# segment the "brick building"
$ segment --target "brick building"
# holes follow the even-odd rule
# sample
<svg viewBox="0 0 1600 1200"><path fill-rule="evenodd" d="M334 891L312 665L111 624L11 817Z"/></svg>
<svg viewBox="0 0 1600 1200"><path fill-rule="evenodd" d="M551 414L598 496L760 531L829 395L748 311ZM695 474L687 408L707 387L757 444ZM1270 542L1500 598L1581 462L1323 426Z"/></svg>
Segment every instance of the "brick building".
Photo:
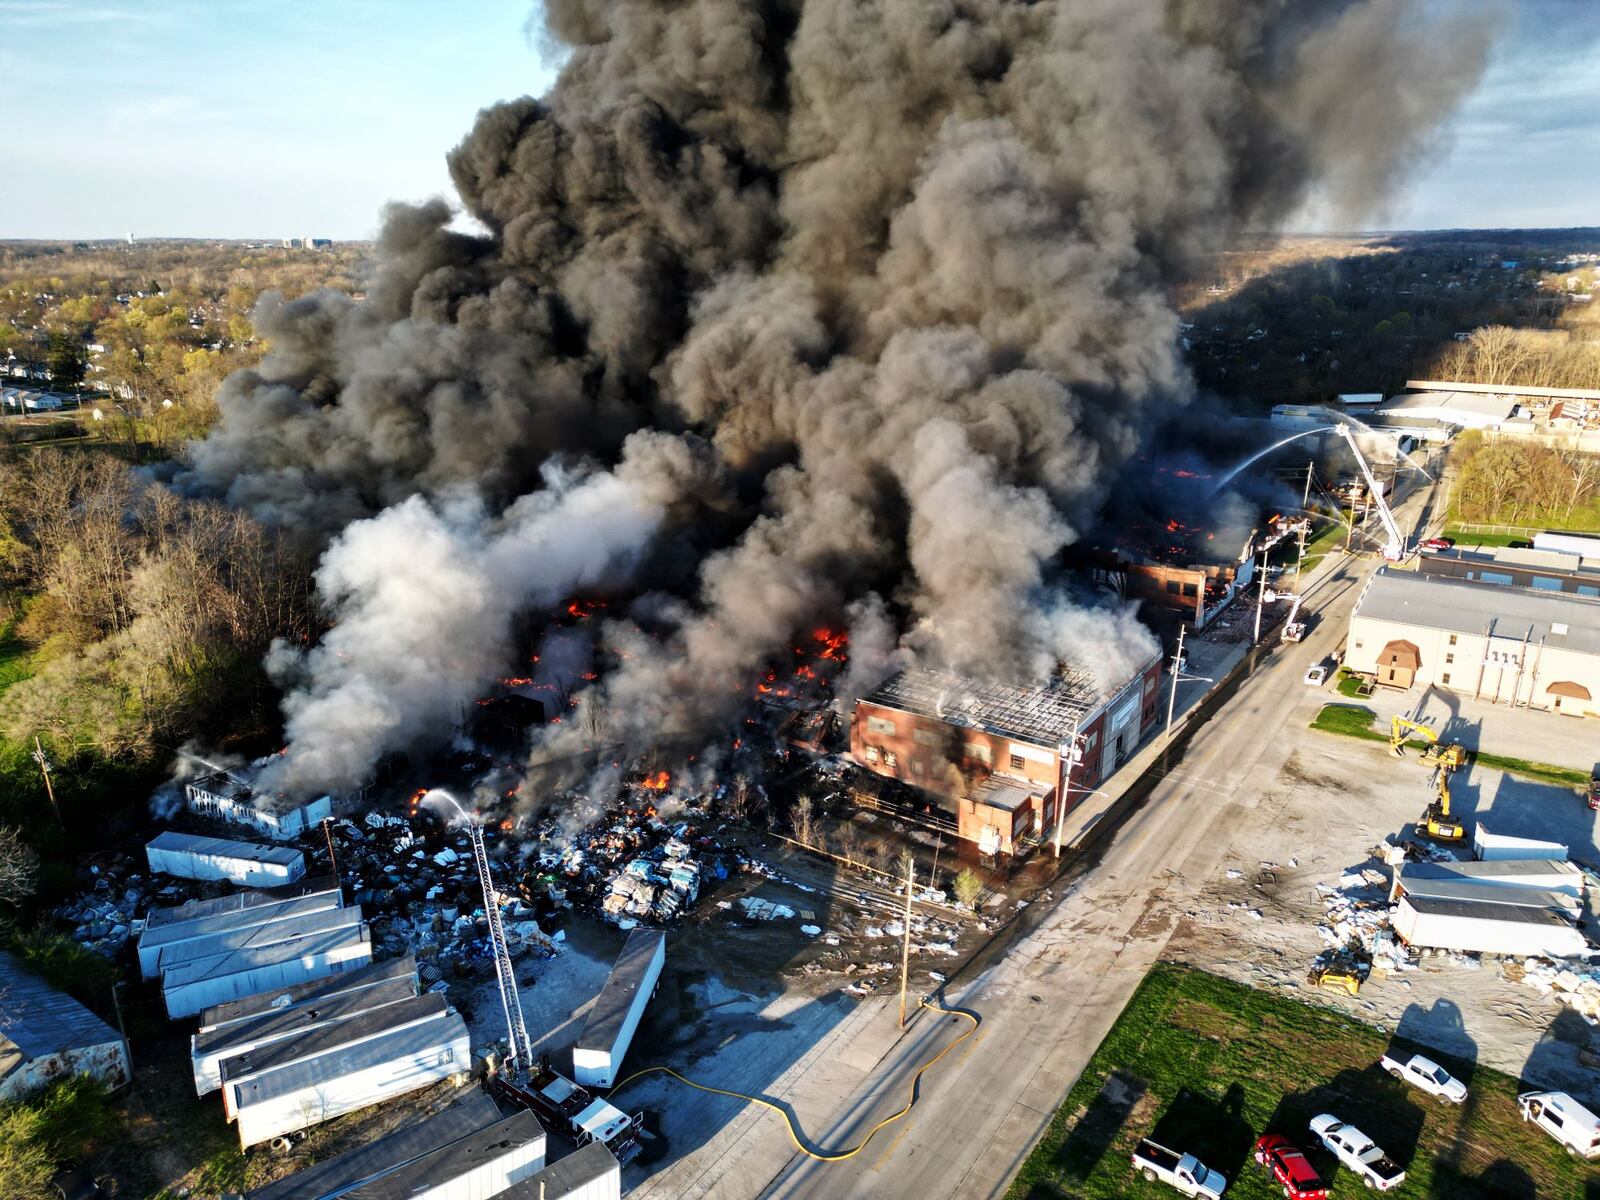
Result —
<svg viewBox="0 0 1600 1200"><path fill-rule="evenodd" d="M1084 671L1065 670L1045 687L1031 688L980 682L941 672L917 669L898 673L856 704L851 724L851 758L864 769L929 792L956 818L958 836L978 843L988 852L1013 853L1051 835L1060 797L1068 810L1122 765L1157 722L1161 661L1157 650L1128 678L1108 691Z"/></svg>

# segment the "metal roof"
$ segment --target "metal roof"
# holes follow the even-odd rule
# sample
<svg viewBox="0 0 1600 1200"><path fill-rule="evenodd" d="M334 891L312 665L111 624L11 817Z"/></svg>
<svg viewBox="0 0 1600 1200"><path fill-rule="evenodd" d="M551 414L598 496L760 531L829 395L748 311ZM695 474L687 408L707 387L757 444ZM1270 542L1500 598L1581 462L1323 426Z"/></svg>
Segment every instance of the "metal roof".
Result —
<svg viewBox="0 0 1600 1200"><path fill-rule="evenodd" d="M73 998L53 988L28 970L12 955L0 951L0 1082L32 1061L61 1053L122 1042L122 1038L114 1029Z"/></svg>
<svg viewBox="0 0 1600 1200"><path fill-rule="evenodd" d="M215 919L241 916L252 911L341 890L339 880L332 875L305 878L283 888L265 889L248 889L211 899L193 900L176 906L151 908L145 917L145 932L140 943L148 943L154 931Z"/></svg>
<svg viewBox="0 0 1600 1200"><path fill-rule="evenodd" d="M1583 653L1600 653L1600 599L1559 592L1489 584L1442 576L1426 575L1384 567L1374 574L1358 602L1353 616L1430 629L1458 632L1519 642L1524 640Z"/></svg>
<svg viewBox="0 0 1600 1200"><path fill-rule="evenodd" d="M301 1037L248 1050L220 1061L220 1071L224 1082L236 1082L248 1075L253 1075L323 1054L343 1046L352 1045L413 1023L445 1015L449 1008L444 996L434 993L404 999L400 1002L360 1012L345 1020L310 1030Z"/></svg>
<svg viewBox="0 0 1600 1200"><path fill-rule="evenodd" d="M603 1142L593 1141L571 1154L546 1166L539 1172L501 1193L500 1200L560 1200L575 1193L588 1184L620 1171L620 1165L611 1151Z"/></svg>
<svg viewBox="0 0 1600 1200"><path fill-rule="evenodd" d="M1435 916L1460 917L1532 925L1573 928L1573 920L1551 910L1465 900L1456 900L1407 894L1400 899L1400 904L1407 904L1420 914Z"/></svg>
<svg viewBox="0 0 1600 1200"><path fill-rule="evenodd" d="M1053 789L991 775L972 790L967 799L973 802L1012 813L1023 807L1035 796L1041 796Z"/></svg>
<svg viewBox="0 0 1600 1200"><path fill-rule="evenodd" d="M1498 420L1507 419L1518 405L1514 395L1451 390L1404 393L1395 397L1382 406L1382 411L1406 413L1436 410L1448 413L1455 412Z"/></svg>
<svg viewBox="0 0 1600 1200"><path fill-rule="evenodd" d="M246 1200L334 1200L360 1185L399 1168L500 1121L501 1114L491 1098L481 1090L466 1095L438 1113L418 1121L410 1121L386 1136L244 1194Z"/></svg>
<svg viewBox="0 0 1600 1200"><path fill-rule="evenodd" d="M346 929L311 935L271 946L233 950L177 965L163 974L162 986L166 990L192 984L202 979L224 977L264 966L287 962L306 956L318 955L365 942L366 936L364 929Z"/></svg>
<svg viewBox="0 0 1600 1200"><path fill-rule="evenodd" d="M416 994L413 983L405 979L392 979L359 990L333 995L320 1003L295 1006L195 1033L190 1047L195 1055L226 1053L230 1046L252 1046L294 1035L324 1023L345 1020L367 1011L408 999Z"/></svg>
<svg viewBox="0 0 1600 1200"><path fill-rule="evenodd" d="M374 1038L338 1048L314 1058L295 1062L263 1073L237 1085L239 1090L238 1105L241 1109L326 1085L354 1073L393 1062L467 1039L467 1029L460 1015L454 1012ZM471 1062L461 1062L458 1067L463 1071L471 1070Z"/></svg>
<svg viewBox="0 0 1600 1200"><path fill-rule="evenodd" d="M344 1193L344 1200L407 1200L418 1193L431 1191L517 1149L543 1143L546 1133L531 1110L523 1109L491 1125Z"/></svg>
<svg viewBox="0 0 1600 1200"><path fill-rule="evenodd" d="M158 948L156 967L163 973L174 969L181 964L236 950L271 946L309 936L361 926L363 919L361 909L357 908L329 908L287 916L281 920L243 926L174 941Z"/></svg>
<svg viewBox="0 0 1600 1200"><path fill-rule="evenodd" d="M930 669L910 669L892 676L861 702L941 720L950 725L973 728L1056 750L1072 733L1080 721L1107 698L1089 671L1072 669L1046 687L1030 688L979 681Z"/></svg>
<svg viewBox="0 0 1600 1200"><path fill-rule="evenodd" d="M1568 893L1534 887L1521 887L1457 878L1415 878L1402 871L1400 886L1407 895L1445 900L1454 900L1515 907L1566 911L1580 909L1581 903L1578 898Z"/></svg>
<svg viewBox="0 0 1600 1200"><path fill-rule="evenodd" d="M417 968L414 956L408 954L400 958L373 963L336 973L330 977L263 992L207 1008L200 1014L200 1027L207 1028L222 1026L247 1018L317 1003L333 996L370 987L391 979L409 979L416 986Z"/></svg>
<svg viewBox="0 0 1600 1200"><path fill-rule="evenodd" d="M1453 878L1485 879L1494 878L1509 879L1538 876L1566 876L1580 883L1583 871L1571 862L1552 859L1511 859L1482 861L1426 862L1407 864L1403 870L1407 878Z"/></svg>
<svg viewBox="0 0 1600 1200"><path fill-rule="evenodd" d="M657 952L664 944L665 933L637 928L630 932L610 974L592 1006L576 1044L579 1049L611 1050Z"/></svg>
<svg viewBox="0 0 1600 1200"><path fill-rule="evenodd" d="M168 829L147 844L147 850L151 849L288 866L304 861L300 850L289 847L186 834Z"/></svg>

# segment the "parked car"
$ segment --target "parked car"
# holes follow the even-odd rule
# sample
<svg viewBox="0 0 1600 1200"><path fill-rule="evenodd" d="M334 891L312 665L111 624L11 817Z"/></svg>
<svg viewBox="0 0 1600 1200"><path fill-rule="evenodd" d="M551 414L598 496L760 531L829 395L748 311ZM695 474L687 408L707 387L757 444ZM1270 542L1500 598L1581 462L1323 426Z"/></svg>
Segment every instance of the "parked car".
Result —
<svg viewBox="0 0 1600 1200"><path fill-rule="evenodd" d="M1465 1085L1431 1060L1421 1055L1414 1055L1404 1061L1385 1053L1381 1058L1379 1065L1393 1076L1415 1086L1445 1102L1459 1104L1466 1100L1468 1093Z"/></svg>
<svg viewBox="0 0 1600 1200"><path fill-rule="evenodd" d="M1385 1154L1371 1139L1357 1128L1342 1121L1334 1115L1325 1113L1314 1117L1309 1123L1310 1129L1343 1164L1358 1175L1367 1186L1380 1191L1391 1190L1405 1180L1405 1171Z"/></svg>
<svg viewBox="0 0 1600 1200"><path fill-rule="evenodd" d="M1328 677L1328 668L1320 662L1308 668L1303 679L1306 685L1320 687L1325 683Z"/></svg>
<svg viewBox="0 0 1600 1200"><path fill-rule="evenodd" d="M1148 1139L1142 1139L1134 1151L1132 1157L1132 1167L1151 1182L1159 1181L1164 1182L1185 1196L1219 1200L1227 1185L1225 1177L1219 1172L1209 1169L1194 1155L1172 1150Z"/></svg>
<svg viewBox="0 0 1600 1200"><path fill-rule="evenodd" d="M1537 1124L1564 1146L1569 1155L1591 1160L1600 1158L1600 1118L1565 1092L1529 1092L1518 1095L1518 1104L1524 1120Z"/></svg>
<svg viewBox="0 0 1600 1200"><path fill-rule="evenodd" d="M1424 549L1439 551L1448 550L1454 547L1455 543L1453 539L1441 536L1425 539L1421 544Z"/></svg>
<svg viewBox="0 0 1600 1200"><path fill-rule="evenodd" d="M1303 1152L1282 1134L1266 1133L1256 1142L1254 1157L1283 1189L1284 1195L1289 1200L1327 1200L1328 1189Z"/></svg>

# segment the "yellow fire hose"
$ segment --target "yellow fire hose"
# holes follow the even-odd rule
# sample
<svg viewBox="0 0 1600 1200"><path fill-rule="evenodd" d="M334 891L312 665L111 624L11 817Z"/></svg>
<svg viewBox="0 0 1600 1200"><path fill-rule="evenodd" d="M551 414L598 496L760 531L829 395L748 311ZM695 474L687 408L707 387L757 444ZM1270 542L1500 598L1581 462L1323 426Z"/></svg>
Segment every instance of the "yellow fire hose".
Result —
<svg viewBox="0 0 1600 1200"><path fill-rule="evenodd" d="M804 1142L792 1116L780 1105L761 1097L697 1083L667 1066L655 1066L636 1071L625 1078L612 1089L612 1096L634 1080L653 1073L662 1073L698 1090L739 1099L762 1106L777 1113L784 1118L791 1141L800 1152L817 1161L836 1162L851 1158L862 1151L879 1131L909 1113L914 1106L917 1086L922 1075L975 1032L978 1026L978 1019L971 1013L946 1007L938 1002L924 999L920 1003L921 1007L965 1019L971 1023L970 1028L919 1067L908 1083L907 1101L901 1108L877 1122L856 1146L840 1151L819 1153L810 1149Z"/></svg>

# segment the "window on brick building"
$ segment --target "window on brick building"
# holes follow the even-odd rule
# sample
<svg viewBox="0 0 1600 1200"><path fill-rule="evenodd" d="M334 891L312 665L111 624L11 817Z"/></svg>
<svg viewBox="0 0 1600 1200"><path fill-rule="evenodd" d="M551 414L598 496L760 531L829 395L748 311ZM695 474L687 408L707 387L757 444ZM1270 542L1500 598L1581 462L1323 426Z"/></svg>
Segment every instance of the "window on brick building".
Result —
<svg viewBox="0 0 1600 1200"><path fill-rule="evenodd" d="M1011 769L1015 771L1023 771L1025 768L1025 761L1022 755L1012 753L1009 757L1009 764Z"/></svg>

